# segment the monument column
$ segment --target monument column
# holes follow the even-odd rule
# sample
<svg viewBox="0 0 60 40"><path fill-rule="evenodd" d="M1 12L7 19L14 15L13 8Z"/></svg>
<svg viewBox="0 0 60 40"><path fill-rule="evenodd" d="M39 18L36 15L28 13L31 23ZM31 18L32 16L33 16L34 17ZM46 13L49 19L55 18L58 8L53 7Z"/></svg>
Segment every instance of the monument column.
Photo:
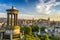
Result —
<svg viewBox="0 0 60 40"><path fill-rule="evenodd" d="M18 16L17 15L19 14L14 14L14 25L18 25Z"/></svg>
<svg viewBox="0 0 60 40"><path fill-rule="evenodd" d="M18 25L18 19L17 21L18 17L17 15L18 15L17 13L16 16L16 25Z"/></svg>
<svg viewBox="0 0 60 40"><path fill-rule="evenodd" d="M7 26L9 26L9 14L7 14Z"/></svg>
<svg viewBox="0 0 60 40"><path fill-rule="evenodd" d="M16 14L14 14L14 24L16 27Z"/></svg>
<svg viewBox="0 0 60 40"><path fill-rule="evenodd" d="M3 35L9 36L9 40L20 40L20 36L19 35L20 35L20 26L18 26L18 13L19 11L17 9L14 9L13 5L11 9L8 9L6 10L7 11L7 25L9 26L7 27L8 28L7 31L9 31L9 33L7 33L5 30L6 34ZM9 18L11 18L11 20ZM9 24L11 24L10 26ZM11 16L9 17L9 16ZM14 17L13 17L14 16ZM8 27L9 27L9 28ZM12 31L12 32L11 32ZM8 37L7 38L8 38ZM6 39L6 38L5 39Z"/></svg>
<svg viewBox="0 0 60 40"><path fill-rule="evenodd" d="M12 19L13 20L12 18L13 16L11 13L11 28L13 25Z"/></svg>

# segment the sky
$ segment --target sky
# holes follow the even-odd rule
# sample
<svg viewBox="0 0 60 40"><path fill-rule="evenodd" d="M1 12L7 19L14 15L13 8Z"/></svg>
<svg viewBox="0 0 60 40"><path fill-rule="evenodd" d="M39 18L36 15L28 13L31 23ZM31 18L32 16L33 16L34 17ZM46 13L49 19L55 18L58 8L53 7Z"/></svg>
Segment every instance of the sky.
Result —
<svg viewBox="0 0 60 40"><path fill-rule="evenodd" d="M30 19L37 18L35 19L41 18L45 18L45 19L49 17L52 19L50 20L55 20L59 21L60 19L60 0L0 0L0 17L6 17L7 16L6 13L7 13L6 10L7 9L11 8L12 5L17 9L19 10L19 15L17 15L21 18L25 18L29 19L32 18Z"/></svg>

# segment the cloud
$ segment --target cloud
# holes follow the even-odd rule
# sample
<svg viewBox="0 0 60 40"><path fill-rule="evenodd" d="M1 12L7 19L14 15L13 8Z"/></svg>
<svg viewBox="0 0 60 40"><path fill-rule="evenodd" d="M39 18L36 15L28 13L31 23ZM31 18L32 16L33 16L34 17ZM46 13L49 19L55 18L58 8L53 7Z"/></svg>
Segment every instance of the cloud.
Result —
<svg viewBox="0 0 60 40"><path fill-rule="evenodd" d="M0 3L0 12L5 12L6 9L10 8L11 5L6 4L2 3Z"/></svg>
<svg viewBox="0 0 60 40"><path fill-rule="evenodd" d="M0 4L0 7L5 7L6 8L10 7L10 5L4 4Z"/></svg>
<svg viewBox="0 0 60 40"><path fill-rule="evenodd" d="M34 15L30 15L24 14L18 14L18 19L34 19L32 18L38 19L38 17ZM0 18L7 18L7 13L0 13Z"/></svg>
<svg viewBox="0 0 60 40"><path fill-rule="evenodd" d="M46 14L51 14L52 10L52 8L58 5L60 5L60 2L56 2L56 0L49 0L48 2L44 2L48 0L39 0L39 2L36 6L36 8L37 12L43 14L41 13Z"/></svg>
<svg viewBox="0 0 60 40"><path fill-rule="evenodd" d="M0 6L6 7L8 5L4 4L0 4Z"/></svg>
<svg viewBox="0 0 60 40"><path fill-rule="evenodd" d="M4 18L2 17L7 18L7 14L5 13L0 13L0 18Z"/></svg>
<svg viewBox="0 0 60 40"><path fill-rule="evenodd" d="M54 18L54 21L60 21L60 16L54 15L55 16L51 15L53 16L49 15L43 16L42 15L40 16L32 15L22 14L18 14L18 19L30 19L30 20L34 18L35 19L47 19L48 16L52 16L50 18L52 21ZM7 13L0 13L0 18L7 18ZM60 14L60 11L58 11L59 12ZM59 14L58 13L58 15L59 15Z"/></svg>

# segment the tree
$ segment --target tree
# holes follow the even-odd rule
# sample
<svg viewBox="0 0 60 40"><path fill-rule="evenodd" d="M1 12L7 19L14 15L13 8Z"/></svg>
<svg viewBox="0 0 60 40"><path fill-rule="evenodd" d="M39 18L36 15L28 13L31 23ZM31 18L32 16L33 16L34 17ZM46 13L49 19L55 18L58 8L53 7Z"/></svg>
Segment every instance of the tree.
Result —
<svg viewBox="0 0 60 40"><path fill-rule="evenodd" d="M44 34L44 39L46 40L50 40L48 35L46 34Z"/></svg>
<svg viewBox="0 0 60 40"><path fill-rule="evenodd" d="M56 35L55 36L54 34L49 37L51 40L60 40L60 36Z"/></svg>
<svg viewBox="0 0 60 40"><path fill-rule="evenodd" d="M32 35L32 28L30 27L25 27L24 31L25 39L26 40L40 40L37 35Z"/></svg>
<svg viewBox="0 0 60 40"><path fill-rule="evenodd" d="M25 34L31 35L32 33L32 28L30 27L25 27L24 31L24 35Z"/></svg>
<svg viewBox="0 0 60 40"><path fill-rule="evenodd" d="M25 38L26 36L26 40L40 40L38 36L36 35L26 35Z"/></svg>
<svg viewBox="0 0 60 40"><path fill-rule="evenodd" d="M48 34L42 34L40 37L41 40L50 40Z"/></svg>

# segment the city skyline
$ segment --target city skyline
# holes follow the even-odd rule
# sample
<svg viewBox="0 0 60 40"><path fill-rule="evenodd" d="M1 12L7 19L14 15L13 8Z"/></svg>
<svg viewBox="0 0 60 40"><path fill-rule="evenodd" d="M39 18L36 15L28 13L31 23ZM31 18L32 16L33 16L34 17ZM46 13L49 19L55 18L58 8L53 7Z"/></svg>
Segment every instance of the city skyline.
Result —
<svg viewBox="0 0 60 40"><path fill-rule="evenodd" d="M12 5L18 9L19 11L19 13L18 17L22 18L28 18L26 19L31 18L38 18L36 19L41 18L46 18L50 17L52 21L53 20L60 21L60 0L0 0L0 15L1 13L0 17L6 17L6 9L11 8ZM22 17L20 17L20 16L21 16Z"/></svg>

